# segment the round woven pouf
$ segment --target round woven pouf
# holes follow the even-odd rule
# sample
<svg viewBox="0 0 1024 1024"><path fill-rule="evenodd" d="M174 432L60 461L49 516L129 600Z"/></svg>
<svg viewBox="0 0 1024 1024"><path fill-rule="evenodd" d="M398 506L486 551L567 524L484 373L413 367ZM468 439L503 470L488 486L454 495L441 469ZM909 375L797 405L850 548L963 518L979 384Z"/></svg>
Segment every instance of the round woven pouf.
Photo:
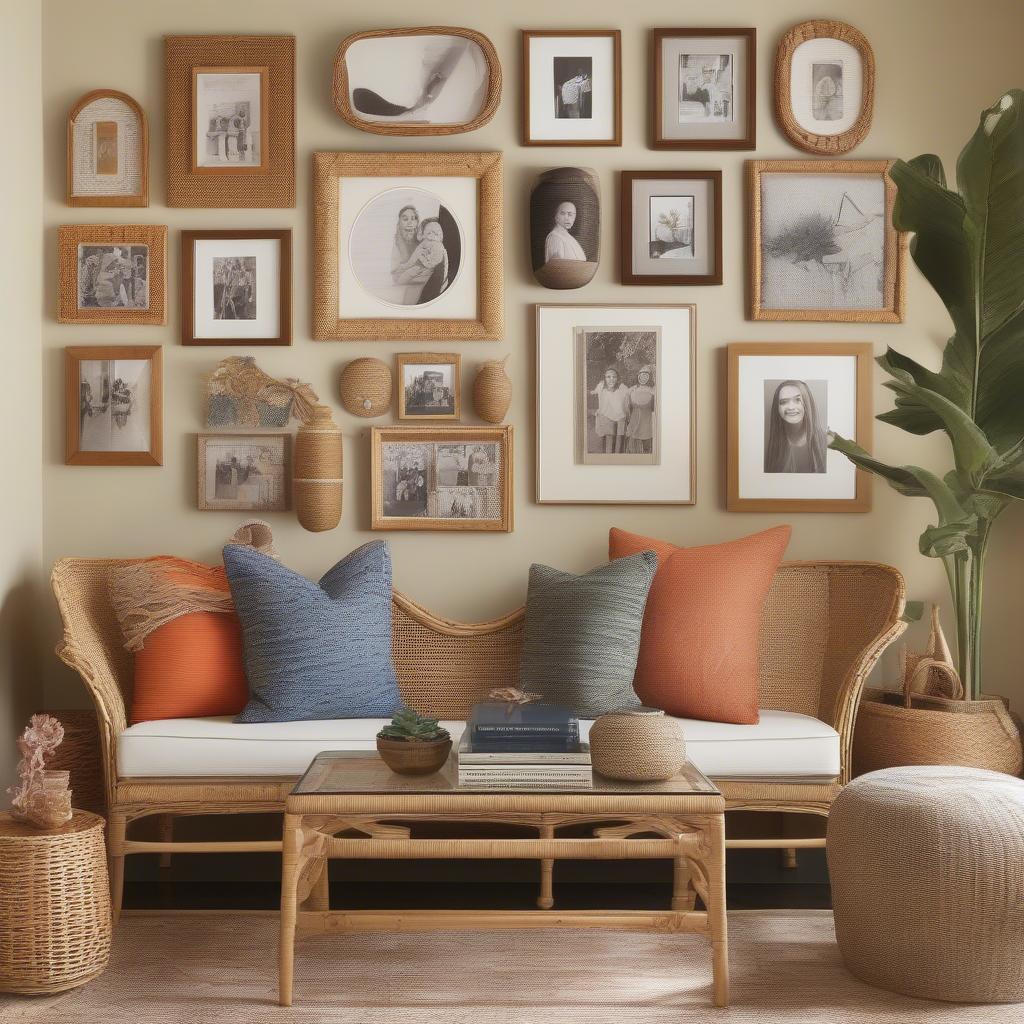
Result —
<svg viewBox="0 0 1024 1024"><path fill-rule="evenodd" d="M1000 1003L1024 1001L1024 782L1011 776L979 769L938 766L916 766L880 770L861 776L845 787L832 805L828 819L827 848L837 940L846 965L853 974L870 984L911 996L959 1002Z"/></svg>
<svg viewBox="0 0 1024 1024"><path fill-rule="evenodd" d="M111 913L102 817L76 809L71 820L57 829L43 832L15 820L6 812L0 813L0 992L27 994L49 994L71 989L100 975L108 963L111 937Z"/></svg>
<svg viewBox="0 0 1024 1024"><path fill-rule="evenodd" d="M598 718L590 729L589 740L593 770L609 778L631 781L656 781L675 777L685 761L685 743L682 729L674 719L668 717L659 709L641 707L609 713Z"/></svg>

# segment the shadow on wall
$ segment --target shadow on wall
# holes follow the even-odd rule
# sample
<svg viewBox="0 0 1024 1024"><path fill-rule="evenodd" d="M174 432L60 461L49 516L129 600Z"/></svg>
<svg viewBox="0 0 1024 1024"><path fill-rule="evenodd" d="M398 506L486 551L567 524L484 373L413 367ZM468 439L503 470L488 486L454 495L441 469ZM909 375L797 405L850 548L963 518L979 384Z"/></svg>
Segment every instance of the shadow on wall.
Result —
<svg viewBox="0 0 1024 1024"><path fill-rule="evenodd" d="M26 575L9 587L0 604L0 794L4 792L8 784L14 780L14 767L18 758L15 740L22 730L30 714L42 706L43 693L35 610L41 607L42 596L39 581ZM6 796L0 796L0 806L7 806Z"/></svg>

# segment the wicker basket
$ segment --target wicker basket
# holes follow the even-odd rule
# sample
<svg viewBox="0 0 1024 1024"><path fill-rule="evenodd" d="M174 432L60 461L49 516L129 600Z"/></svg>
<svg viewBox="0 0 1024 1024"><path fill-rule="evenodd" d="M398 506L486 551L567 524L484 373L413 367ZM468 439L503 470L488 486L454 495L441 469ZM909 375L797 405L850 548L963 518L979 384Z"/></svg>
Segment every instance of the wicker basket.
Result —
<svg viewBox="0 0 1024 1024"><path fill-rule="evenodd" d="M296 434L293 467L293 497L300 525L312 532L324 532L335 528L340 522L342 511L343 483L342 478L343 460L342 433L334 422L329 409L317 405L312 423L300 427Z"/></svg>
<svg viewBox="0 0 1024 1024"><path fill-rule="evenodd" d="M474 380L473 390L474 408L479 418L489 423L501 423L507 414L512 398L512 383L506 372L505 366L508 358L507 354L503 359L488 360L481 365Z"/></svg>
<svg viewBox="0 0 1024 1024"><path fill-rule="evenodd" d="M381 360L370 356L353 360L343 369L340 379L340 397L343 406L350 414L364 418L376 417L385 414L391 406L393 387L391 368Z"/></svg>
<svg viewBox="0 0 1024 1024"><path fill-rule="evenodd" d="M589 736L592 764L595 771L609 778L631 781L656 781L671 778L677 774L685 761L685 746L683 732L678 723L659 710L650 708L609 713L599 718L591 728Z"/></svg>

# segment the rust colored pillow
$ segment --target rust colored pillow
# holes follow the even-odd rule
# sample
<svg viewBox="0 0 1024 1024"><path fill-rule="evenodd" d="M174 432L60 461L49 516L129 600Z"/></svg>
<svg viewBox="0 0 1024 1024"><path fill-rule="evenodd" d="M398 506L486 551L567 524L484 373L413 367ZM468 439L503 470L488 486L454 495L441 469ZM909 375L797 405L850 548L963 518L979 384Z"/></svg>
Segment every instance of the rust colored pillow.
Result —
<svg viewBox="0 0 1024 1024"><path fill-rule="evenodd" d="M612 528L609 535L609 558L614 559L651 549L658 557L658 567L645 610L634 688L643 702L678 717L742 724L758 723L759 637L764 603L791 534L790 526L780 526L734 541L716 545L686 548Z"/></svg>

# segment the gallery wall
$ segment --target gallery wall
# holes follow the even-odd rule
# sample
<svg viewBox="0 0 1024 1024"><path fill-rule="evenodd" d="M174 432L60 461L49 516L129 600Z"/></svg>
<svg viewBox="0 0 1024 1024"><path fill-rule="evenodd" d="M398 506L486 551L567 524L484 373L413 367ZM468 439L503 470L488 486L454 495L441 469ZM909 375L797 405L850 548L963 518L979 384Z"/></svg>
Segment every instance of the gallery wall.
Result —
<svg viewBox="0 0 1024 1024"><path fill-rule="evenodd" d="M862 0L858 3L739 0L708 10L667 0L557 5L530 0L511 5L447 0L440 21L486 32L497 48L506 75L502 103L492 122L472 134L429 139L384 139L359 132L339 119L329 99L333 57L340 39L358 30L429 23L423 5L397 0L362 8L329 0L183 0L127 6L112 0L46 0L43 16L45 169L43 375L43 555L46 565L61 555L103 556L172 553L213 561L242 515L195 510L195 433L203 428L202 377L224 356L246 354L245 348L183 348L179 343L179 232L191 228L292 228L294 239L294 344L256 351L259 365L272 375L307 380L332 407L345 435L345 498L342 524L329 534L306 534L292 514L269 514L284 561L315 577L354 547L380 535L391 543L397 586L428 607L453 618L483 619L522 603L532 560L580 572L604 560L610 525L688 545L728 540L786 520L794 526L788 557L868 559L898 565L914 598L946 600L941 565L917 554L917 537L929 520L929 505L876 485L873 511L866 514L743 514L725 512L725 345L734 341L869 341L879 353L887 344L934 365L949 330L945 310L914 268L908 268L907 318L904 324L752 323L745 318L747 270L743 169L746 158L798 158L773 121L771 81L776 43L790 25L810 17L848 19L867 35L877 60L874 126L852 158L886 158L935 151L951 169L981 110L1022 79L1018 44L1024 32L1024 6L1016 0ZM505 329L502 341L447 344L320 342L311 341L311 155L315 150L502 150L505 158ZM697 304L696 422L696 506L542 506L534 503L534 304L541 302ZM439 348L461 351L467 384L480 361L507 354L515 391L508 420L516 429L515 530L509 534L370 532L368 424L342 411L336 394L339 371L354 357ZM165 208L164 34L243 33L297 36L297 207L284 210L194 210ZM648 148L650 28L721 24L757 27L757 148L755 152L655 152ZM618 283L618 171L629 169L721 169L724 179L724 284L705 287L624 287ZM63 346L131 343L164 345L164 466L157 468L65 467ZM527 149L519 145L520 28L620 28L622 32L623 146ZM69 326L55 323L57 226L63 223L148 223L169 225L169 318L161 327ZM68 209L64 204L65 117L77 97L98 86L124 90L142 103L151 123L151 206L142 210ZM604 200L601 267L592 283L577 292L551 292L534 283L529 264L527 197L537 172L569 163L595 168ZM995 538L988 598L988 688L1024 701L1024 681L1012 666L1024 598L1017 570L1024 548L1024 519L1007 514ZM938 438L914 439L877 424L875 449L885 460L940 465L947 453ZM48 701L55 707L81 701L77 679L48 658ZM876 373L875 411L889 406ZM52 610L43 625L47 645L57 632Z"/></svg>

